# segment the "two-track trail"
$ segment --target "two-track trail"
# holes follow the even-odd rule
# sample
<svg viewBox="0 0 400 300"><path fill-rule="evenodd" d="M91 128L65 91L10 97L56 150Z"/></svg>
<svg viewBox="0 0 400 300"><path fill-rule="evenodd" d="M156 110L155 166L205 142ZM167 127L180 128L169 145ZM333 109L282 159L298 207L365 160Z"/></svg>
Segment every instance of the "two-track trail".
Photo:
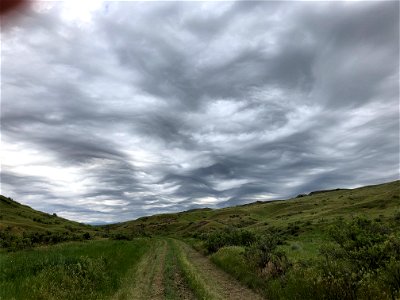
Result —
<svg viewBox="0 0 400 300"><path fill-rule="evenodd" d="M201 254L185 243L174 239L173 243L177 250L178 256L180 256L182 268L190 284L200 299L230 299L237 300L250 299L255 300L263 298L248 288L243 285L231 276L218 268L206 257Z"/></svg>
<svg viewBox="0 0 400 300"><path fill-rule="evenodd" d="M114 295L113 299L149 299L153 300L166 299L210 299L257 300L263 298L240 283L228 274L224 272L214 265L209 259L198 252L182 241L167 238L169 239L154 239L151 248L142 258L134 270L131 270L122 284L122 288Z"/></svg>
<svg viewBox="0 0 400 300"><path fill-rule="evenodd" d="M122 287L112 299L156 299L154 300L164 299L164 271L165 259L167 248L167 242L164 240L154 240L150 250L144 255L135 269L130 271L122 284Z"/></svg>

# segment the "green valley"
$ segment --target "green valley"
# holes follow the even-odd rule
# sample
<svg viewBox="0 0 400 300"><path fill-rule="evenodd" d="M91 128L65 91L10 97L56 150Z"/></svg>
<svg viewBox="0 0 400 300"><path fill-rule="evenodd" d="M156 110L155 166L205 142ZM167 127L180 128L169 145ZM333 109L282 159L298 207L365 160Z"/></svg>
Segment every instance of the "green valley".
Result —
<svg viewBox="0 0 400 300"><path fill-rule="evenodd" d="M0 261L0 299L399 299L400 292L400 181L353 189L341 189L315 192L287 200L251 203L246 205L217 209L203 208L179 213L150 216L127 222L100 226L90 226L40 212L4 196L0 197L0 236L1 240Z"/></svg>

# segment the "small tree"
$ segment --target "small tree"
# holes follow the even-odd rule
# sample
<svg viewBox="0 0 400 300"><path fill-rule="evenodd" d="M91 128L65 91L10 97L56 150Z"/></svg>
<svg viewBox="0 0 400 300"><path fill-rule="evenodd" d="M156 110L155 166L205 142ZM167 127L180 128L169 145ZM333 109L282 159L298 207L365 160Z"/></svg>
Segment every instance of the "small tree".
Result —
<svg viewBox="0 0 400 300"><path fill-rule="evenodd" d="M290 264L285 253L277 249L277 246L282 243L280 237L275 234L270 233L260 237L257 241L250 246L246 248L245 256L248 261L262 276L275 278L281 276L285 274Z"/></svg>
<svg viewBox="0 0 400 300"><path fill-rule="evenodd" d="M91 237L90 233L86 232L83 234L83 238L87 240L89 240Z"/></svg>

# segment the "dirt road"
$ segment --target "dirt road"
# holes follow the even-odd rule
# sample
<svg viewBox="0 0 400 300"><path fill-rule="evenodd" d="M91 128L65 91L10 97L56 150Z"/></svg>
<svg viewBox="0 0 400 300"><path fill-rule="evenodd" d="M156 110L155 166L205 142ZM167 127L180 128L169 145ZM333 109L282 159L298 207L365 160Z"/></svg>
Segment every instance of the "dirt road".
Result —
<svg viewBox="0 0 400 300"><path fill-rule="evenodd" d="M153 300L168 299L214 299L253 300L263 299L261 296L244 286L232 277L218 268L207 258L183 242L173 239L155 239L151 248L141 260L135 269L130 271L122 284L122 287L112 299L149 299Z"/></svg>

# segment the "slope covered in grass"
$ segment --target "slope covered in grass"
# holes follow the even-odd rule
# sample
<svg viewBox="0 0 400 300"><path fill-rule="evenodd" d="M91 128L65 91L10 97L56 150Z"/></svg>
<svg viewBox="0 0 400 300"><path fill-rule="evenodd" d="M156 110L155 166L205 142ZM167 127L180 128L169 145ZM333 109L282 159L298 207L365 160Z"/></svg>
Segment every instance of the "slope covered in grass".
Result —
<svg viewBox="0 0 400 300"><path fill-rule="evenodd" d="M17 250L38 245L46 245L66 241L99 238L103 240L63 244L1 254L0 261L1 275L0 298L30 299L81 298L100 298L127 299L131 298L158 299L175 299L180 295L190 298L231 299L229 293L236 290L232 285L239 287L244 294L255 294L247 299L262 297L269 299L396 299L400 297L400 181L354 189L343 190L319 191L284 201L258 202L240 206L217 209L205 208L178 213L150 216L127 222L96 227L81 224L36 211L5 197L1 197L0 242L8 250ZM108 241L106 237L120 240L129 239L133 241ZM230 276L215 270L217 266Z"/></svg>
<svg viewBox="0 0 400 300"><path fill-rule="evenodd" d="M10 226L13 230L20 231L62 231L66 226L77 230L90 228L91 227L80 223L72 221L59 217L55 214L51 215L40 211L35 210L28 206L19 203L10 198L0 195L0 231Z"/></svg>
<svg viewBox="0 0 400 300"><path fill-rule="evenodd" d="M60 217L35 210L25 205L19 203L10 198L0 195L0 247L12 250L16 250L42 244L51 244L71 240L89 239L98 234L98 230L91 226L68 220Z"/></svg>
<svg viewBox="0 0 400 300"><path fill-rule="evenodd" d="M257 202L245 205L218 209L211 209L207 208L172 214L166 214L143 217L132 221L105 226L111 231L131 234L170 235L187 237L194 236L211 231L228 227L243 228L254 230L262 230L273 227L284 229L295 232L301 224L303 228L318 224L319 229L330 224L338 218L349 218L356 215L366 215L372 218L383 218L393 215L394 211L400 210L400 181L353 189L314 192L300 197L287 200L267 202Z"/></svg>

